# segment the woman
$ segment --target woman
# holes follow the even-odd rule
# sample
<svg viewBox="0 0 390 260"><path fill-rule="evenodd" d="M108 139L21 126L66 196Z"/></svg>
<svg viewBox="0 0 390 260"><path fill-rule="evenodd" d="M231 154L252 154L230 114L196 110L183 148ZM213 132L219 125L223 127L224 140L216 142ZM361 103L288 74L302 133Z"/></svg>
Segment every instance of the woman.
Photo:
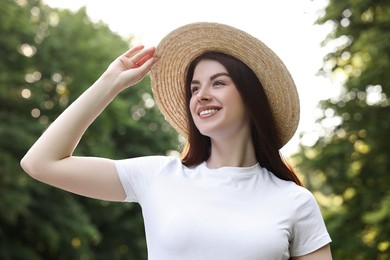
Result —
<svg viewBox="0 0 390 260"><path fill-rule="evenodd" d="M38 180L74 193L103 200L137 202L141 204L145 223L149 259L226 259L331 259L330 239L316 202L310 192L303 188L295 174L282 160L278 151L292 136L296 130L299 116L299 102L295 86L288 71L280 60L270 49L257 39L233 27L214 23L195 23L178 28L166 36L156 48L134 47L114 61L97 81L68 108L64 111L31 148L21 163L26 172ZM152 85L156 101L167 120L188 140L182 159L170 156L152 156L113 161L109 159L71 156L75 147L88 127L118 93L142 79L151 69Z"/></svg>

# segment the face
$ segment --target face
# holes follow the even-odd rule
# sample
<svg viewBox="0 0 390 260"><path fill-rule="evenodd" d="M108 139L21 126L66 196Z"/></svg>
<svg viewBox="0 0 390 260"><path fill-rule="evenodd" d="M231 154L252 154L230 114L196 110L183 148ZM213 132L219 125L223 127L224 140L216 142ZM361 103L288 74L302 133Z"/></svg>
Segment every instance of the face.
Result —
<svg viewBox="0 0 390 260"><path fill-rule="evenodd" d="M225 67L218 62L213 60L202 60L196 65L190 87L192 95L190 101L190 109L192 117L196 126L201 133L212 138L229 138L240 133L249 134L249 121L243 101L233 81L230 77Z"/></svg>

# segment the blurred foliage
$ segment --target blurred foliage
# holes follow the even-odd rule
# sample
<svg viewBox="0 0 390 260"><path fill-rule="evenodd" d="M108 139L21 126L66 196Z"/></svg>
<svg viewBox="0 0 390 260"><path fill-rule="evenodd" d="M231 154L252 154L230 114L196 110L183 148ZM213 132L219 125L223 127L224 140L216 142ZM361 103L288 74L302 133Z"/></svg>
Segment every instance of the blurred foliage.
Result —
<svg viewBox="0 0 390 260"><path fill-rule="evenodd" d="M3 0L0 7L0 101L0 259L146 259L146 248L141 210L138 204L120 203L113 203L85 198L59 190L33 180L23 172L19 165L19 161L36 139L61 112L99 77L112 60L129 48L132 39L125 39L114 33L103 22L93 23L88 17L84 8L74 12L49 8L39 0ZM178 139L176 134L164 120L154 104L148 76L142 82L120 94L91 126L79 144L76 153L91 156L99 156L117 159L154 154L165 154L169 150L178 150Z"/></svg>
<svg viewBox="0 0 390 260"><path fill-rule="evenodd" d="M332 24L334 29L323 42L335 48L326 56L321 72L326 76L342 79L341 94L337 97L321 102L322 117L318 119L318 139L313 147L302 146L295 158L300 169L305 175L307 187L314 192L323 208L324 217L333 240L332 249L334 259L390 259L390 137L390 109L389 105L390 83L390 0L348 0L342 1L330 0L322 16L318 20L318 24Z"/></svg>

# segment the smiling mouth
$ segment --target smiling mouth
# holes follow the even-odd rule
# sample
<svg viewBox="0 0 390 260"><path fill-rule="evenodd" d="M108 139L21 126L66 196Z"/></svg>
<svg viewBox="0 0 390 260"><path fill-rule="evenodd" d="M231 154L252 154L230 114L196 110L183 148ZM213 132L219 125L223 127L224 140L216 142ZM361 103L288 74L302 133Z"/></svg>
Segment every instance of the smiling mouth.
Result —
<svg viewBox="0 0 390 260"><path fill-rule="evenodd" d="M219 110L217 109L206 109L208 110L204 110L199 113L199 117L200 116L210 115L215 113Z"/></svg>

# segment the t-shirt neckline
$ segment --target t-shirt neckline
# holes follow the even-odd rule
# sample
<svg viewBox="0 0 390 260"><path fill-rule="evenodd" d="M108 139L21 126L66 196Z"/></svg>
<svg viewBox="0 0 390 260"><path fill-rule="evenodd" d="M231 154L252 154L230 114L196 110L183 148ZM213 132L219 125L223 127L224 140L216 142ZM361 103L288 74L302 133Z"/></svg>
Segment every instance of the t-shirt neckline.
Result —
<svg viewBox="0 0 390 260"><path fill-rule="evenodd" d="M200 169L204 172L213 175L226 175L233 176L237 175L238 177L241 176L245 176L259 174L262 170L258 162L252 166L244 167L229 166L225 166L218 168L212 169L214 168L208 168L206 161L203 161L199 166Z"/></svg>

